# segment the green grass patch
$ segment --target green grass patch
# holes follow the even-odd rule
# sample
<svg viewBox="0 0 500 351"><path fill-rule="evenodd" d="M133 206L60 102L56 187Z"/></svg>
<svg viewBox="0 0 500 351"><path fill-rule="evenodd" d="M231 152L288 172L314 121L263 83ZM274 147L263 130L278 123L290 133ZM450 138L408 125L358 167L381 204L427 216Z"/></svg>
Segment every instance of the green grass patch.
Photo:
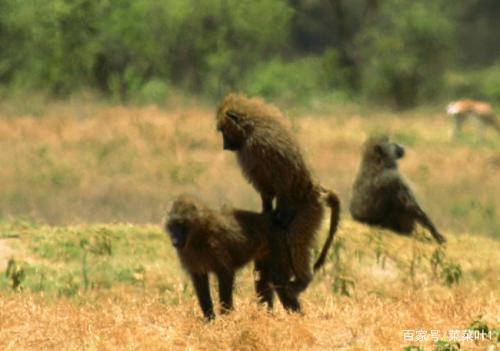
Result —
<svg viewBox="0 0 500 351"><path fill-rule="evenodd" d="M0 237L19 237L29 259L14 259L13 263L19 273L17 278L7 272L0 277L0 289L13 288L13 280L20 280L19 289L37 292L45 292L53 295L70 297L85 291L105 289L122 284L143 286L148 273L160 276L169 270L161 267L167 265L166 254L168 250L168 240L158 227L139 227L128 225L117 225L109 226L103 225L71 227L42 227L30 226L24 223L6 222L0 231Z"/></svg>

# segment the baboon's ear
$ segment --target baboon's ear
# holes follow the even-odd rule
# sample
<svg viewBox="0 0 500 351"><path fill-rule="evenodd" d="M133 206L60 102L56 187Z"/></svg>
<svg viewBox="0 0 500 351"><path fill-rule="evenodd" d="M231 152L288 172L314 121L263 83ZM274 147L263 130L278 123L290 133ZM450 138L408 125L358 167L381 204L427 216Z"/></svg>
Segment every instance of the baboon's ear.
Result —
<svg viewBox="0 0 500 351"><path fill-rule="evenodd" d="M232 120L236 123L239 124L241 122L242 116L233 111L228 110L227 112L226 110L226 115Z"/></svg>

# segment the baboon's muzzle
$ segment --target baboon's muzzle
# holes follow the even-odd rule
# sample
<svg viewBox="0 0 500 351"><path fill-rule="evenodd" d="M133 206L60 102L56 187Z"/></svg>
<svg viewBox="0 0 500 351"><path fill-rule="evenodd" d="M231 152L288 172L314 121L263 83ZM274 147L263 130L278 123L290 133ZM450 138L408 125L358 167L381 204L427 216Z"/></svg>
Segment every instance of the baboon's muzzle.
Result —
<svg viewBox="0 0 500 351"><path fill-rule="evenodd" d="M223 135L223 149L226 150L233 151L237 151L240 147L240 143L234 141L229 138L224 134Z"/></svg>
<svg viewBox="0 0 500 351"><path fill-rule="evenodd" d="M172 244L177 250L181 249L186 245L187 239L187 231L185 227L180 225L172 225L168 227L168 231L169 231Z"/></svg>

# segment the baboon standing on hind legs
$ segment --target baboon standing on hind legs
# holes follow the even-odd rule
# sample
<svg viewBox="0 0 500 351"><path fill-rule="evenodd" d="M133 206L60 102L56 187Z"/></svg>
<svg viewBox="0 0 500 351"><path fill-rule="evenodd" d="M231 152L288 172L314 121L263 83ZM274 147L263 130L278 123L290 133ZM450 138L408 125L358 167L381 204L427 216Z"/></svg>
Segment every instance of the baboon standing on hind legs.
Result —
<svg viewBox="0 0 500 351"><path fill-rule="evenodd" d="M215 317L209 286L208 273L215 273L219 283L219 296L223 313L233 308L232 295L235 271L240 268L251 260L255 261L255 269L259 276L254 285L260 302L267 304L269 308L273 308L273 300L274 290L271 284L271 268L270 245L274 245L273 249L283 253L286 248L276 246L284 245L285 241L269 240L276 231L283 231L278 227L273 225L270 214L253 212L226 208L220 211L214 211L194 196L182 195L175 200L169 212L166 224L166 230L169 235L183 266L189 273L201 308L206 318L211 319ZM300 305L297 297L289 294L281 286L275 286L276 292L285 309L292 311L300 311ZM338 210L332 206L332 223L329 234L321 253L316 262L317 267L322 265L336 229L338 214ZM292 274L287 255L276 258L282 265L283 273L289 278ZM330 208L333 194L326 192L324 199Z"/></svg>
<svg viewBox="0 0 500 351"><path fill-rule="evenodd" d="M350 205L350 211L353 218L360 222L372 225L378 225L402 234L410 234L414 229L417 221L428 229L436 241L440 244L446 241L444 236L440 234L428 216L418 203L408 185L400 175L396 161L404 156L404 148L397 144L390 142L386 135L370 137L365 143L359 171L352 188L352 193Z"/></svg>
<svg viewBox="0 0 500 351"><path fill-rule="evenodd" d="M218 108L216 115L218 131L222 133L224 150L235 151L240 166L245 177L261 195L263 212L272 212L276 224L285 229L286 235L282 239L275 236L270 240L286 240L295 279L291 283L278 265L274 265L273 279L275 284L286 287L288 291L295 295L306 289L312 278L313 273L310 266L310 251L316 233L320 227L323 216L323 206L320 200L322 188L314 182L300 150L298 143L285 125L284 118L279 110L258 98L248 98L242 95L232 94L225 97ZM340 207L338 197L332 199L338 209ZM285 253L273 252L278 257ZM273 211L273 202L276 198L276 207Z"/></svg>

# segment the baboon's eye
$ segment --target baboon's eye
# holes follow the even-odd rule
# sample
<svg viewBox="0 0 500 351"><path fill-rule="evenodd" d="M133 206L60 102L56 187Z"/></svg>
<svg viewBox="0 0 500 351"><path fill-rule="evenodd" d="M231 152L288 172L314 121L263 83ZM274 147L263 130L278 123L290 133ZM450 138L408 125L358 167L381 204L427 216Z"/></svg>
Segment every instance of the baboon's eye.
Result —
<svg viewBox="0 0 500 351"><path fill-rule="evenodd" d="M241 121L241 116L232 111L227 111L226 114L228 117L236 123L239 124Z"/></svg>

